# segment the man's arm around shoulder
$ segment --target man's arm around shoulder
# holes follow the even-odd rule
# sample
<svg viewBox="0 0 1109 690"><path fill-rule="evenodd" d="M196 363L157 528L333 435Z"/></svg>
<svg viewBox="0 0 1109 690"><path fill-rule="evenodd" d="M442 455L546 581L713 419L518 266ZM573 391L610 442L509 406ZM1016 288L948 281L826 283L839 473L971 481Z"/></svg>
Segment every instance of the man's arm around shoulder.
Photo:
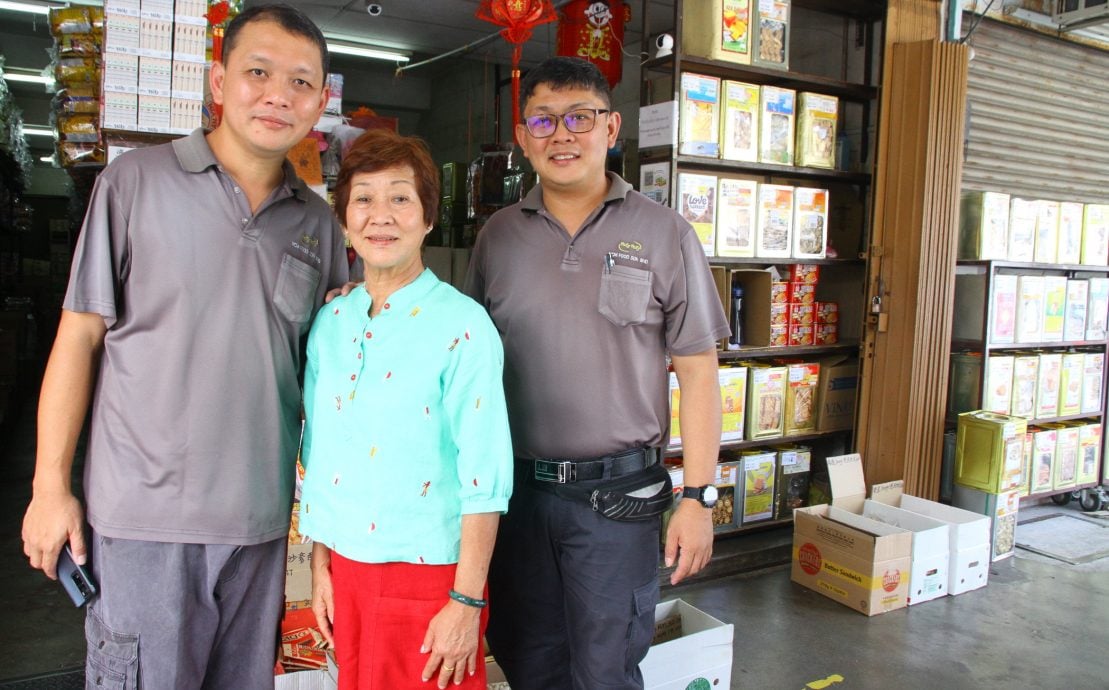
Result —
<svg viewBox="0 0 1109 690"><path fill-rule="evenodd" d="M22 533L24 549L32 567L43 570L49 578L56 579L56 562L62 546L68 541L76 562L83 564L87 558L83 529L84 518L82 507L72 493L71 480L73 457L92 394L106 327L102 315L63 310L56 338L44 374L38 407L36 461L32 498L24 518Z"/></svg>

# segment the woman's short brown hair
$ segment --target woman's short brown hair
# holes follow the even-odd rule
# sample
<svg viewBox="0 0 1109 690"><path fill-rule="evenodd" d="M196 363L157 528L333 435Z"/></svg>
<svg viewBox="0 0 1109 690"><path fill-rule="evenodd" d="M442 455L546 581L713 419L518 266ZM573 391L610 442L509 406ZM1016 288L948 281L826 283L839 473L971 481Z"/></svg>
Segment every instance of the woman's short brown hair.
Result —
<svg viewBox="0 0 1109 690"><path fill-rule="evenodd" d="M409 166L413 171L418 195L423 211L425 223L430 227L437 219L440 191L439 174L426 143L418 137L402 135L387 129L371 129L362 134L353 143L343 157L334 192L334 208L341 224L345 226L352 179L357 173L372 173L399 166Z"/></svg>

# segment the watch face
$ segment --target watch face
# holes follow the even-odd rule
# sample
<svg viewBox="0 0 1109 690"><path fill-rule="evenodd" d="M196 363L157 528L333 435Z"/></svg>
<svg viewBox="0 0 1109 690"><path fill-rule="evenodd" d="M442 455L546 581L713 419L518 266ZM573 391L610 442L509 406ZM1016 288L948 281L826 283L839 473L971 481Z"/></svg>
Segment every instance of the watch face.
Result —
<svg viewBox="0 0 1109 690"><path fill-rule="evenodd" d="M715 505L718 499L718 493L717 488L713 485L709 485L704 488L702 501L703 505L710 508Z"/></svg>

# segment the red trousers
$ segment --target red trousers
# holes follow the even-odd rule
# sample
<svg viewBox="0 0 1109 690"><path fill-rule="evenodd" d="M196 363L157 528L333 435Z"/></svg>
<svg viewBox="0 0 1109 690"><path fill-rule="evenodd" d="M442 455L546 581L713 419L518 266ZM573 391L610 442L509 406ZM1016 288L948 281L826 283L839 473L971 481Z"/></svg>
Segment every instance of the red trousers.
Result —
<svg viewBox="0 0 1109 690"><path fill-rule="evenodd" d="M437 688L437 675L424 684L421 674L431 654L421 654L420 649L430 621L449 601L447 593L453 587L456 565L419 565L404 563L367 564L347 559L333 551L331 555L331 573L335 606L333 631L340 690L426 690ZM452 679L448 687L470 690L486 690L486 676L483 650L479 641L477 671L474 676L465 675L462 685L455 686ZM480 632L484 635L488 610L482 610Z"/></svg>

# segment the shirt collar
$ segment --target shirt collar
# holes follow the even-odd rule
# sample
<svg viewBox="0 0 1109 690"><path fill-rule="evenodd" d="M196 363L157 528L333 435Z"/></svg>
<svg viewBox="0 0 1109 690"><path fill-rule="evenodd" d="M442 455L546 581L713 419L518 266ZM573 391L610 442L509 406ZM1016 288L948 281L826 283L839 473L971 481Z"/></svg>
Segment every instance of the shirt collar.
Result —
<svg viewBox="0 0 1109 690"><path fill-rule="evenodd" d="M609 171L605 174L610 183L608 191L602 201L602 206L611 202L624 200L633 187L616 173ZM543 202L542 185L541 183L530 190L521 203L521 208L526 211L533 212L538 212L544 208Z"/></svg>
<svg viewBox="0 0 1109 690"><path fill-rule="evenodd" d="M417 278L408 284L400 288L387 298L388 309L383 308L377 317L395 314L407 314L424 299L441 282L430 269L425 268ZM373 305L369 293L365 288L365 283L361 283L355 290L357 307L368 310Z"/></svg>
<svg viewBox="0 0 1109 690"><path fill-rule="evenodd" d="M173 141L173 146L180 165L187 173L200 173L214 166L220 169L220 164L207 141L203 128L198 128L186 136ZM302 201L306 199L305 194L310 191L306 184L298 177L289 160L284 160L282 168L284 178L283 185L283 195L291 195Z"/></svg>

